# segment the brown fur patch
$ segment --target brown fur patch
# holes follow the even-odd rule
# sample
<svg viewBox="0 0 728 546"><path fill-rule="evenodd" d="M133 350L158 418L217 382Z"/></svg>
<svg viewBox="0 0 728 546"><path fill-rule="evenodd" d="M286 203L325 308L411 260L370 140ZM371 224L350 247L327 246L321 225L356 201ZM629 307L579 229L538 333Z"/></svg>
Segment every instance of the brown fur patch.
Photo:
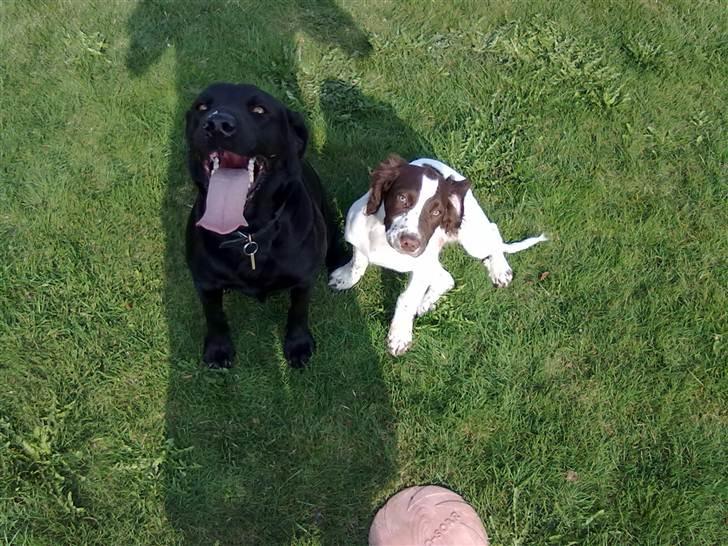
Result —
<svg viewBox="0 0 728 546"><path fill-rule="evenodd" d="M461 226L464 210L464 197L471 186L468 180L457 181L443 178L439 172L428 164L422 167L411 165L396 154L392 154L372 172L370 194L366 209L366 214L374 214L384 202L385 212L384 221L386 230L390 227L394 218L405 213L416 205L420 195L423 177L439 181L437 191L424 205L418 223L418 234L423 246L426 246L435 230L440 226L450 235L454 235Z"/></svg>
<svg viewBox="0 0 728 546"><path fill-rule="evenodd" d="M370 176L370 196L366 208L366 214L369 215L373 214L379 209L384 195L390 188L394 182L399 177L401 168L409 164L397 154L391 154L387 159L380 163Z"/></svg>

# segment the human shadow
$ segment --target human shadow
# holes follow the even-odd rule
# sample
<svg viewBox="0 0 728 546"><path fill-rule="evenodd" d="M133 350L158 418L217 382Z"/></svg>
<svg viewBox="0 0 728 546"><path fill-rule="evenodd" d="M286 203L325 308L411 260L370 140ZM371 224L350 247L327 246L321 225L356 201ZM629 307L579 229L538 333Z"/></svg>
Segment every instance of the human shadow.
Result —
<svg viewBox="0 0 728 546"><path fill-rule="evenodd" d="M165 186L160 212L165 248L164 302L169 343L168 362L169 370L165 425L167 447L161 462L167 519L187 544L288 544L298 542L329 544L364 543L376 498L395 474L394 418L379 359L371 344L368 326L353 293L333 294L319 281L314 293L310 322L318 346L308 369L302 372L287 368L280 347L280 331L285 320L287 299L285 293L262 304L232 293L225 300L238 356L232 370L212 371L200 366L204 320L184 259L184 230L195 189L186 171L183 132L184 111L197 93L213 81L242 81L255 84L300 110L301 102L295 82L295 38L300 30L351 55L366 55L371 48L362 30L330 0L273 1L263 4L255 2L169 2L145 0L136 7L127 24L131 40L126 65L133 75L154 80L153 67L168 50L175 63L177 106L171 128ZM353 163L341 168L322 158L314 158L326 188L344 203L353 193L337 186L344 179L365 180L366 173ZM335 140L335 150L349 144Z"/></svg>

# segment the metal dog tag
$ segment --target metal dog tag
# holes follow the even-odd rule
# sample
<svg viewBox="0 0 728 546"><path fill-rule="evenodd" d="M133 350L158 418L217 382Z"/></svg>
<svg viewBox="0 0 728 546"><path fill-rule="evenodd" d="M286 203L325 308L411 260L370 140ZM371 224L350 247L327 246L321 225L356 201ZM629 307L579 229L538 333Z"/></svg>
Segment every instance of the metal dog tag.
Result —
<svg viewBox="0 0 728 546"><path fill-rule="evenodd" d="M220 248L226 248L238 246L243 241L245 241L242 247L242 251L246 256L250 257L252 270L256 269L255 255L260 247L257 242L253 241L252 235L248 235L236 230L232 235L236 236L236 238L224 241L220 244Z"/></svg>
<svg viewBox="0 0 728 546"><path fill-rule="evenodd" d="M250 257L252 270L256 269L255 255L258 250L258 243L252 240L252 236L248 236L248 240L243 247L243 253Z"/></svg>

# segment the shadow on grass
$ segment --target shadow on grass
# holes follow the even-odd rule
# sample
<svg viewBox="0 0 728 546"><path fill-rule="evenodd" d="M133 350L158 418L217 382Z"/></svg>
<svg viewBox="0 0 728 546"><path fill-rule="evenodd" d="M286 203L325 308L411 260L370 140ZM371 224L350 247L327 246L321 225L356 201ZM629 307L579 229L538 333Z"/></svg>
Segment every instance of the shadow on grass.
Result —
<svg viewBox="0 0 728 546"><path fill-rule="evenodd" d="M153 79L154 64L169 50L175 61L177 104L169 145L166 185L160 213L165 236L165 306L170 346L166 431L168 447L163 466L167 518L187 544L284 544L313 537L322 544L363 543L379 493L395 475L394 419L379 360L353 292L333 295L320 281L313 297L311 324L318 348L308 369L302 372L287 369L280 347L288 297L284 293L262 304L233 293L226 296L226 307L239 357L232 370L214 372L200 367L204 320L184 259L184 229L194 190L186 170L183 131L184 112L194 96L212 81L243 81L256 84L289 103L300 101L295 83L294 36L299 29L352 55L367 55L371 47L362 31L330 0L268 2L263 10L256 2L174 3L148 0L140 3L127 23L131 41L126 64L133 74ZM312 158L327 189L344 208L366 188L367 169L393 149L405 153L402 143L419 150L414 135L387 106L368 99L355 88L338 81L327 81L321 89L321 104L327 118L328 144L322 156Z"/></svg>

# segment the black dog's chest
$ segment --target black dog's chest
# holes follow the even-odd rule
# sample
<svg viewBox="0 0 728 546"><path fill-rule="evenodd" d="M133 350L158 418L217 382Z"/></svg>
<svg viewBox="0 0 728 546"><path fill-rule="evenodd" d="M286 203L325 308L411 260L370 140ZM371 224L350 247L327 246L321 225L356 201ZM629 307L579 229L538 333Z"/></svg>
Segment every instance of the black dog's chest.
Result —
<svg viewBox="0 0 728 546"><path fill-rule="evenodd" d="M188 234L188 263L197 287L205 290L218 289L234 289L253 297L261 298L272 292L291 288L300 285L303 281L314 277L322 262L325 249L320 242L326 238L312 230L305 230L292 237L287 232L257 239L253 234L256 249L247 244L247 240L236 241L234 236L223 239L213 236L194 226L194 219L191 219Z"/></svg>

